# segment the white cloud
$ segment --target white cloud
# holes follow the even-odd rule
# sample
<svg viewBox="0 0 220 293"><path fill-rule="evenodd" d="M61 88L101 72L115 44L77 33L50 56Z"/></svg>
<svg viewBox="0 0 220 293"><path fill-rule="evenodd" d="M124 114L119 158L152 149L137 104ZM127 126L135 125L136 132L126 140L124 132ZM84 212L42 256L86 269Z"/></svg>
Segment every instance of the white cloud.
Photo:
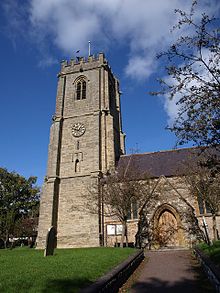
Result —
<svg viewBox="0 0 220 293"><path fill-rule="evenodd" d="M23 35L23 34L25 30L27 16L26 15L27 9L27 5L25 5L19 6L18 2L14 0L5 0L7 1L2 1L2 3L0 3L0 7L4 13L6 19L8 20L6 25L5 26L1 28L10 39L12 42L14 48L16 49L16 41L17 37Z"/></svg>
<svg viewBox="0 0 220 293"><path fill-rule="evenodd" d="M145 58L137 55L130 58L127 66L125 70L125 73L129 76L135 76L136 79L140 80L144 78L148 78L154 71L156 66L155 61L153 58Z"/></svg>
<svg viewBox="0 0 220 293"><path fill-rule="evenodd" d="M192 0L153 0L87 0L28 0L29 5L28 9L26 8L30 22L28 35L36 36L41 35L38 46L41 46L44 36L44 42L50 41L65 54L71 55L76 50L80 49L83 54L87 53L88 41L91 40L101 50L106 47L106 43L110 47L115 45L115 42L128 45L130 52L126 70L125 71L128 76L139 79L147 76L156 69L156 62L154 66L150 60L155 59L155 52L159 51L166 47L170 42L172 37L169 33L170 27L176 23L176 17L174 13L174 8L189 9ZM14 12L13 21L19 20L21 23L21 18L18 11L22 11L24 7L18 4L18 0L4 0L4 6L10 5ZM210 0L208 1L203 1L202 6L208 11L216 10L220 5L215 1ZM134 60L139 61L136 65ZM17 23L15 27L20 27Z"/></svg>
<svg viewBox="0 0 220 293"><path fill-rule="evenodd" d="M164 95L163 100L164 108L167 114L168 118L167 122L169 126L172 126L175 120L180 109L180 105L177 104L180 98L186 93L188 94L191 91L190 88L196 86L198 89L204 87L204 82L202 81L208 82L213 81L211 82L216 82L215 80L206 67L202 62L197 62L191 67L195 73L196 72L198 73L195 75L201 78L199 79L194 78L187 82L183 88L175 95L173 99L169 99L168 95ZM218 56L217 56L206 49L202 51L203 60L205 60L206 64L209 64L209 68L212 68L212 66L216 69L218 68L217 67L220 63ZM171 86L176 84L175 80L170 77L166 77L165 79L164 77L166 84L172 85ZM183 80L185 79L185 75L179 75L179 77ZM183 63L182 65L179 66L183 66ZM197 106L199 106L198 103Z"/></svg>
<svg viewBox="0 0 220 293"><path fill-rule="evenodd" d="M44 58L40 60L38 64L39 67L44 68L52 65L57 63L57 60L54 58L48 55L44 55L43 57Z"/></svg>
<svg viewBox="0 0 220 293"><path fill-rule="evenodd" d="M140 79L141 77L145 78L156 69L155 52L164 48L170 43L172 37L168 30L176 23L176 16L174 13L174 8L180 8L185 10L190 8L191 0L171 0L167 1L161 0L148 1L144 0L79 0L46 0L31 0L30 13L30 17L33 28L46 35L51 37L54 44L66 54L71 54L76 50L80 49L84 55L87 51L88 39L96 43L101 50L108 44L114 44L115 41L122 44L128 44L130 51L130 56L125 71L128 76ZM203 6L210 10L216 7L213 2L209 1L210 3L203 2ZM153 65L151 60L155 59ZM133 62L138 60L138 63Z"/></svg>
<svg viewBox="0 0 220 293"><path fill-rule="evenodd" d="M50 64L54 58L49 56L49 44L52 44L66 55L73 56L73 52L80 49L82 54L86 54L88 49L88 41L95 43L98 50L102 50L105 48L111 49L119 44L124 46L127 45L129 51L127 65L124 71L127 76L136 79L147 78L158 69L158 62L155 58L155 54L166 48L175 36L169 33L170 28L176 23L176 16L174 12L175 7L185 10L189 10L191 5L192 0L119 0L28 0L29 8L25 8L28 18L28 30L26 27L26 35L30 36L36 41L37 45L44 56L41 58ZM24 7L17 4L19 0L4 0L4 7L11 6L14 12L13 17L9 17L15 23L14 28L25 27L21 18L21 13L15 11L22 11ZM220 7L219 1L215 0L201 0L199 4L198 15L204 10L208 13L216 12ZM166 102L166 109L168 113L173 113L177 110L173 102Z"/></svg>
<svg viewBox="0 0 220 293"><path fill-rule="evenodd" d="M172 126L174 121L177 116L177 115L179 108L177 104L176 103L178 102L178 98L177 97L171 100L166 96L165 96L163 101L164 105L164 108L168 116L168 121L167 119L168 126Z"/></svg>

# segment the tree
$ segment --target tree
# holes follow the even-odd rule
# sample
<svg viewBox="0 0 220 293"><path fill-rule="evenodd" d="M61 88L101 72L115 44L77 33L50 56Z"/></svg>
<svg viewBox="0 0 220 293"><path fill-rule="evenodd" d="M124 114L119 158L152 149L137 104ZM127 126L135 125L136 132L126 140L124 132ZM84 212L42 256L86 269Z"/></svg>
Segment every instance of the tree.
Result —
<svg viewBox="0 0 220 293"><path fill-rule="evenodd" d="M166 51L159 54L157 58L165 58L166 70L169 77L160 79L161 91L152 94L157 95L165 95L170 99L174 99L178 107L178 114L173 124L168 128L174 132L177 138L177 144L181 145L191 141L196 145L215 146L220 143L220 49L220 35L219 20L206 14L202 14L199 20L196 16L195 12L197 1L193 1L190 13L177 9L174 11L181 17L173 30L180 32L180 36L172 46Z"/></svg>
<svg viewBox="0 0 220 293"><path fill-rule="evenodd" d="M102 198L105 205L104 209L104 213L106 217L115 217L121 222L122 226L121 247L123 247L124 239L126 236L126 246L128 246L127 229L127 221L131 212L131 205L137 202L140 207L143 201L143 197L147 195L148 186L147 182L136 181L122 175L115 173L114 175L108 176L105 179L103 187L103 196Z"/></svg>
<svg viewBox="0 0 220 293"><path fill-rule="evenodd" d="M14 236L15 225L21 218L26 216L39 202L39 188L35 186L36 181L37 177L31 177L27 179L20 175L14 172L8 172L7 169L0 168L0 236L4 241L6 247L10 236Z"/></svg>
<svg viewBox="0 0 220 293"><path fill-rule="evenodd" d="M131 208L132 204L134 204L141 208L142 204L147 200L148 196L150 201L150 182L148 176L144 176L144 180L137 180L135 174L130 172L128 173L126 169L122 168L118 171L116 171L103 177L100 181L98 188L100 192L97 191L97 186L90 187L87 195L88 203L88 207L91 212L100 214L105 217L118 220L122 226L122 233L120 246L123 247L125 237L126 239L126 246L128 246L128 242L127 231L128 230L127 221L131 212Z"/></svg>
<svg viewBox="0 0 220 293"><path fill-rule="evenodd" d="M35 204L26 214L22 214L22 215L16 222L14 228L14 236L20 238L24 237L28 237L28 242L31 248L34 244L37 236L37 232L39 213L39 202L36 202L36 206Z"/></svg>
<svg viewBox="0 0 220 293"><path fill-rule="evenodd" d="M213 222L213 232L214 240L218 239L217 227L216 222L216 217L218 214L220 206L220 176L219 172L213 173L213 169L208 168L206 165L206 160L204 165L200 160L194 168L188 169L188 174L184 177L189 188L192 194L198 199L199 205L202 210L206 209L206 213L207 212L211 213Z"/></svg>

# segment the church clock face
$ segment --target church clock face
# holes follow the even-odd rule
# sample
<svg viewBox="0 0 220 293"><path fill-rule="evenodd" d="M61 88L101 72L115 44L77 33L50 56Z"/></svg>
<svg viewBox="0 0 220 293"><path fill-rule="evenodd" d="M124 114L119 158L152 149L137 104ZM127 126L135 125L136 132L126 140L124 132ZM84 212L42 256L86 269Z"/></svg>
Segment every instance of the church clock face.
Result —
<svg viewBox="0 0 220 293"><path fill-rule="evenodd" d="M82 136L85 132L86 128L85 128L84 124L77 122L79 123L75 123L72 127L72 133L74 137L78 137Z"/></svg>

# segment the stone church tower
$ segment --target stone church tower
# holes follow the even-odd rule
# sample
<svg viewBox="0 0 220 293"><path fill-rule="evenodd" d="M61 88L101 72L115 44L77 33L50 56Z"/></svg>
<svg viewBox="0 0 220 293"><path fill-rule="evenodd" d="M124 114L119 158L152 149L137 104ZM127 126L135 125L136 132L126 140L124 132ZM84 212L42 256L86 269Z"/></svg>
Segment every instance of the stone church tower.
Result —
<svg viewBox="0 0 220 293"><path fill-rule="evenodd" d="M58 86L56 102L56 111L51 127L48 160L47 174L43 188L41 201L37 244L37 248L44 248L48 229L53 225L57 231L57 247L84 247L99 246L102 242L103 235L101 217L87 212L84 208L87 204L84 195L87 187L93 182L98 182L99 178L110 169L114 167L120 156L124 151L124 135L121 127L120 96L118 80L113 75L104 55L100 53L97 58L90 55L86 61L83 57L78 60L64 61L61 65L61 71L58 76Z"/></svg>

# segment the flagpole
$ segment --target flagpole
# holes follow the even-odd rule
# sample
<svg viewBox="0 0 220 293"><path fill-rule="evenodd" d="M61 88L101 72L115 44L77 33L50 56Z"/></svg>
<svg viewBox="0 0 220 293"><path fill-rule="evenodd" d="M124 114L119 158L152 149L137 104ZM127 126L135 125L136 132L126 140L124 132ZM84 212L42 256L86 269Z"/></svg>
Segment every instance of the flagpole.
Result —
<svg viewBox="0 0 220 293"><path fill-rule="evenodd" d="M91 43L92 42L88 41L89 48L89 52L88 56L92 55L91 54Z"/></svg>

